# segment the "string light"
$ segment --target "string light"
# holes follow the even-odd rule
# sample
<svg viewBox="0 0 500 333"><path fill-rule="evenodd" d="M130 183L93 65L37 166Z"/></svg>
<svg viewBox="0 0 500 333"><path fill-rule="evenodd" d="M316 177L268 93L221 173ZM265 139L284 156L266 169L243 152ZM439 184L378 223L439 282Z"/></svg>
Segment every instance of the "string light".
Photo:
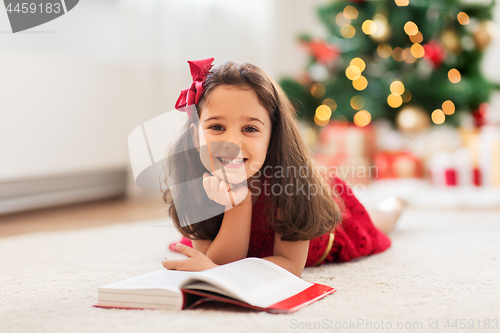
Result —
<svg viewBox="0 0 500 333"><path fill-rule="evenodd" d="M470 23L470 19L468 15L464 12L461 12L457 14L457 18L458 22L462 25L466 25Z"/></svg>
<svg viewBox="0 0 500 333"><path fill-rule="evenodd" d="M390 88L391 93L397 95L401 95L404 93L405 89L405 88L402 82L398 80L396 80L391 83Z"/></svg>
<svg viewBox="0 0 500 333"><path fill-rule="evenodd" d="M371 121L371 116L369 112L365 110L360 110L354 115L353 120L356 126L361 127L367 126Z"/></svg>
<svg viewBox="0 0 500 333"><path fill-rule="evenodd" d="M409 36L409 37L411 41L411 42L416 43L421 43L423 40L423 36L421 32L419 31L417 34Z"/></svg>
<svg viewBox="0 0 500 333"><path fill-rule="evenodd" d="M338 26L343 26L349 24L350 24L351 20L345 16L343 12L341 12L337 14L336 18L336 22Z"/></svg>
<svg viewBox="0 0 500 333"><path fill-rule="evenodd" d="M367 87L368 83L367 79L365 77L361 75L361 76L352 82L353 86L356 90L361 91L365 89Z"/></svg>
<svg viewBox="0 0 500 333"><path fill-rule="evenodd" d="M430 118L426 111L417 106L408 105L402 108L398 113L396 117L396 122L398 126L405 131L411 132L415 132L423 129L427 127L429 122L430 122Z"/></svg>
<svg viewBox="0 0 500 333"><path fill-rule="evenodd" d="M337 104L336 101L331 98L328 98L324 100L322 104L323 104L329 107L333 113L337 108Z"/></svg>
<svg viewBox="0 0 500 333"><path fill-rule="evenodd" d="M341 27L341 35L345 38L351 38L355 35L356 31L354 27L352 25L348 24Z"/></svg>
<svg viewBox="0 0 500 333"><path fill-rule="evenodd" d="M361 110L365 105L365 101L363 97L359 95L356 95L351 98L350 103L351 107L356 110Z"/></svg>
<svg viewBox="0 0 500 333"><path fill-rule="evenodd" d="M404 104L405 103L407 103L412 99L412 95L410 91L408 90L406 90L402 96Z"/></svg>
<svg viewBox="0 0 500 333"><path fill-rule="evenodd" d="M326 90L323 84L319 83L315 83L311 85L310 92L313 97L320 98L325 94Z"/></svg>
<svg viewBox="0 0 500 333"><path fill-rule="evenodd" d="M449 70L448 75L449 81L455 84L461 81L461 75L459 71L457 69L453 68L454 69Z"/></svg>
<svg viewBox="0 0 500 333"><path fill-rule="evenodd" d="M377 46L377 53L380 57L385 58L389 58L392 54L392 49L390 45L386 43L382 43Z"/></svg>
<svg viewBox="0 0 500 333"><path fill-rule="evenodd" d="M345 17L349 19L356 19L358 16L358 11L355 7L351 6L346 6L343 12Z"/></svg>
<svg viewBox="0 0 500 333"><path fill-rule="evenodd" d="M355 80L359 78L361 75L361 70L356 66L351 65L351 66L348 67L345 72L347 78L351 80Z"/></svg>
<svg viewBox="0 0 500 333"><path fill-rule="evenodd" d="M447 100L442 103L442 108L443 112L447 115L452 115L455 111L455 107L454 103L450 100Z"/></svg>
<svg viewBox="0 0 500 333"><path fill-rule="evenodd" d="M393 59L399 62L404 61L405 57L406 59L406 54L404 50L400 47L395 47L392 53Z"/></svg>
<svg viewBox="0 0 500 333"><path fill-rule="evenodd" d="M411 36L416 35L419 31L419 30L417 26L414 22L410 21L408 21L404 26L404 30L407 34L407 35Z"/></svg>
<svg viewBox="0 0 500 333"><path fill-rule="evenodd" d="M362 26L362 30L366 35L370 35L375 33L377 30L377 26L375 22L371 20L367 20L363 22Z"/></svg>
<svg viewBox="0 0 500 333"><path fill-rule="evenodd" d="M396 5L399 6L408 6L409 4L409 0L395 0Z"/></svg>
<svg viewBox="0 0 500 333"><path fill-rule="evenodd" d="M393 108L397 108L402 105L403 101L401 96L396 94L391 93L388 97L387 100L388 105Z"/></svg>
<svg viewBox="0 0 500 333"><path fill-rule="evenodd" d="M376 30L371 36L374 41L378 42L388 40L391 34L390 26L388 23L387 18L384 14L378 13L373 16L373 21L376 25L377 29Z"/></svg>
<svg viewBox="0 0 500 333"><path fill-rule="evenodd" d="M323 105L318 106L316 110L315 115L318 119L318 120L323 121L329 120L332 114L332 110L327 105Z"/></svg>
<svg viewBox="0 0 500 333"><path fill-rule="evenodd" d="M416 58L422 58L425 54L425 50L423 46L417 43L413 44L410 48L412 56Z"/></svg>
<svg viewBox="0 0 500 333"><path fill-rule="evenodd" d="M366 67L366 65L364 61L360 58L359 57L352 59L350 63L351 66L355 66L359 68L360 72L363 72Z"/></svg>
<svg viewBox="0 0 500 333"><path fill-rule="evenodd" d="M359 91L363 90L367 87L368 83L367 79L363 76L361 74L366 67L365 63L361 58L357 57L351 60L350 65L346 70L346 77L351 80L354 88ZM351 106L356 109L353 105L351 99ZM359 109L364 106L364 99L363 104ZM363 97L359 96L361 99Z"/></svg>
<svg viewBox="0 0 500 333"><path fill-rule="evenodd" d="M314 117L314 122L319 126L324 126L328 124L329 122L329 120L322 121L318 119L316 115Z"/></svg>
<svg viewBox="0 0 500 333"><path fill-rule="evenodd" d="M445 115L441 109L437 109L432 112L431 117L432 121L436 124L440 124L444 123L445 119Z"/></svg>
<svg viewBox="0 0 500 333"><path fill-rule="evenodd" d="M417 60L416 59L413 55L412 56L411 49L408 47L404 49L405 55L405 59L403 60L407 63L413 63Z"/></svg>

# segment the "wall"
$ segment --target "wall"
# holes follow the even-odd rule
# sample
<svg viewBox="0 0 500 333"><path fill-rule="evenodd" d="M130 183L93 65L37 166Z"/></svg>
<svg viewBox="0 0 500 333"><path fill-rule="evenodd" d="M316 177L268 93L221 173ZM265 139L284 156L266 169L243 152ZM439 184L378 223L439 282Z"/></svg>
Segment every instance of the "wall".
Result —
<svg viewBox="0 0 500 333"><path fill-rule="evenodd" d="M126 137L135 127L164 112L172 109L180 91L190 84L189 70L186 60L214 57L216 64L226 60L251 62L266 70L275 78L296 73L305 67L307 54L298 46L295 39L299 32L311 32L317 37L325 34L313 8L327 0L182 0L84 0L64 16L39 27L12 35L5 10L0 11L0 198L9 196L9 190L1 185L10 182L89 172L127 171L127 196L138 197L146 195L158 196L158 191L142 190L136 186L131 175ZM483 65L491 79L500 79L500 67L495 59L500 51L500 40L496 39L489 49ZM493 105L496 119L500 119L500 97L496 96ZM500 6L496 6L496 21L500 22Z"/></svg>

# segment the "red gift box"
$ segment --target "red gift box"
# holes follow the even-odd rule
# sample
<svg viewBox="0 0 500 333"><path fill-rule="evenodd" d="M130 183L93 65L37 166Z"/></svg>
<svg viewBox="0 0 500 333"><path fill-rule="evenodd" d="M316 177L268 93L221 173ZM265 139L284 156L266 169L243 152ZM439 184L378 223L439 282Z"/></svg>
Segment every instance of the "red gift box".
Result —
<svg viewBox="0 0 500 333"><path fill-rule="evenodd" d="M417 157L408 151L382 151L375 153L374 162L378 174L376 178L382 179L395 178L422 178L424 175L422 161Z"/></svg>

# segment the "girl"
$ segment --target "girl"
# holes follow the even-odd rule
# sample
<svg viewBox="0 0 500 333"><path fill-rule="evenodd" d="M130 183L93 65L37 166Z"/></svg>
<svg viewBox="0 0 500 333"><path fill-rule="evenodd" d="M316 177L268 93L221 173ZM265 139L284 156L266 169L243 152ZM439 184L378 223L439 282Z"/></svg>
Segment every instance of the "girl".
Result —
<svg viewBox="0 0 500 333"><path fill-rule="evenodd" d="M204 172L203 181L198 181L190 193L175 193L181 199L175 200L169 188L162 193L164 201L169 205L169 215L183 237L179 243L170 244L170 249L184 254L189 258L181 260L162 260L163 266L168 269L195 271L206 269L248 257L258 257L271 261L300 277L305 266L315 266L329 262L345 262L362 256L383 252L392 242L382 231L388 234L397 219L402 207L389 213L377 212L378 226L374 225L368 213L341 179L319 173L300 135L296 121L296 112L280 86L268 75L254 65L224 62L211 70L213 58L190 63L194 83L181 93L175 109L186 109L191 120L177 145L187 151L188 146L199 147L185 154L183 164L191 166L178 174L189 174L191 169ZM201 137L207 142L222 143L221 151L238 147L236 154L222 155L212 151L213 156L223 165L224 178L220 172L209 173L201 158ZM178 214L183 204L196 215L203 197L223 209L221 213L195 224L183 224L184 214ZM186 177L194 180L193 175Z"/></svg>

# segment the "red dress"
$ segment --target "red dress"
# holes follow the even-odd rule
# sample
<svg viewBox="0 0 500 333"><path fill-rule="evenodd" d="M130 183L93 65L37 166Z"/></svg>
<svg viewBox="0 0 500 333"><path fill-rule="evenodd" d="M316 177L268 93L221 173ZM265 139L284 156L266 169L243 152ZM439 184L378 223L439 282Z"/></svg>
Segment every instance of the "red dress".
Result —
<svg viewBox="0 0 500 333"><path fill-rule="evenodd" d="M356 258L385 251L391 244L391 240L374 226L365 208L357 199L349 186L338 177L334 177L329 183L344 202L345 208L342 214L342 223L334 230L333 235L327 233L310 240L306 267L331 262L346 262ZM252 210L252 220L250 242L247 257L264 257L273 255L274 241L274 232L271 226L266 223L265 211L268 201L269 191L263 190L260 195ZM180 242L192 247L191 240L183 236ZM168 246L173 251L178 252L174 242Z"/></svg>

